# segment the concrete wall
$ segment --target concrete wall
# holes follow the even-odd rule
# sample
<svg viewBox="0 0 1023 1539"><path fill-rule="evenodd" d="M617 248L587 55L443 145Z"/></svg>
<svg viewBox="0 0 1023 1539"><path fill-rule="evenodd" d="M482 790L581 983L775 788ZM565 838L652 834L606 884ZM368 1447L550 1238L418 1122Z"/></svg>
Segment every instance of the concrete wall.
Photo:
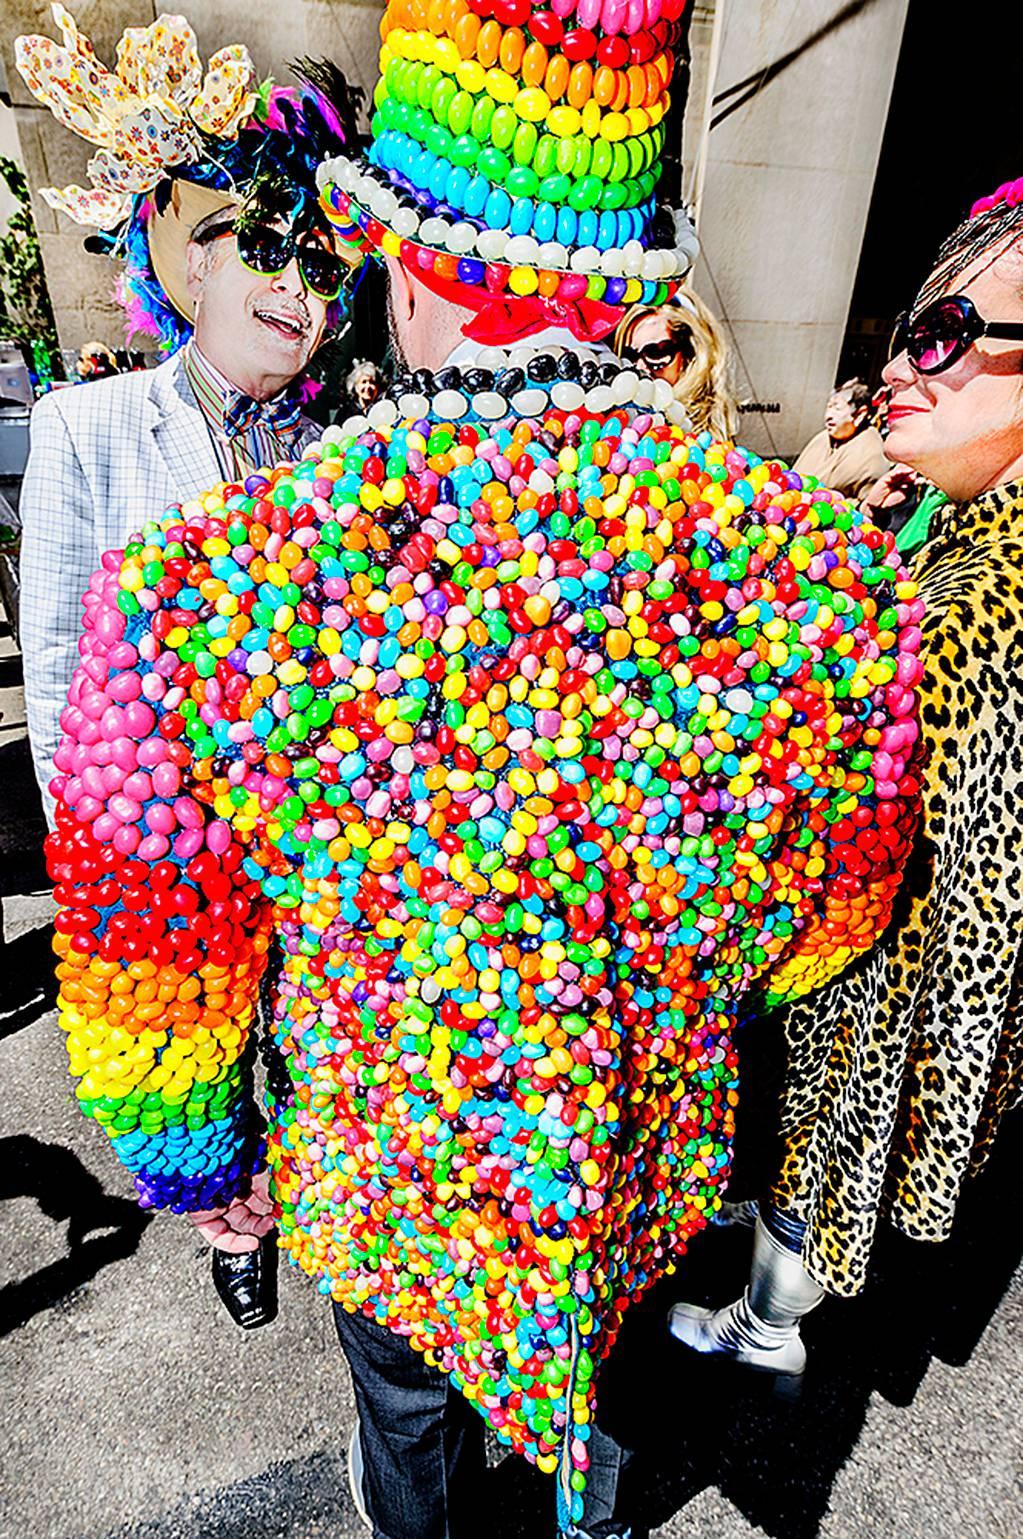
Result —
<svg viewBox="0 0 1023 1539"><path fill-rule="evenodd" d="M17 128L13 111L0 102L0 157L17 161L21 160ZM4 232L8 220L17 208L16 201L4 182L0 182L0 233Z"/></svg>
<svg viewBox="0 0 1023 1539"><path fill-rule="evenodd" d="M69 7L101 60L112 67L116 43L127 25L146 25L164 10L186 12L196 32L203 61L221 46L237 41L247 44L261 76L271 72L286 82L286 60L303 56L333 56L350 80L364 86L368 98L376 79L381 3L369 0L198 0L178 7L139 0L70 0ZM36 195L33 204L61 345L76 350L93 337L120 346L124 329L123 316L110 297L115 275L110 260L83 252L82 239L88 232L52 210ZM21 158L33 190L43 185L87 184L85 170L91 148L64 128L31 97L13 65L13 39L21 33L43 32L56 37L48 3L40 0L4 0L0 12L0 42L21 145Z"/></svg>
<svg viewBox="0 0 1023 1539"><path fill-rule="evenodd" d="M796 452L822 425L823 408L835 377L909 0L719 0L715 19L717 62L711 87L715 105L707 145L697 223L704 253L693 280L698 291L728 321L735 350L735 384L740 399L780 406L778 412L744 414L742 438L760 452ZM711 48L713 31L704 24L695 39L705 51ZM706 54L699 68L708 73Z"/></svg>

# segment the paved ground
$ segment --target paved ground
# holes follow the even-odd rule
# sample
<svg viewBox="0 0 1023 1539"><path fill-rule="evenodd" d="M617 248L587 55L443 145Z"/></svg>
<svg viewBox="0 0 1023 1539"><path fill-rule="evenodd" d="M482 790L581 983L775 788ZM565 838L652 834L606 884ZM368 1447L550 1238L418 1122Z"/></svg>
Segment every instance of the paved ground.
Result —
<svg viewBox="0 0 1023 1539"><path fill-rule="evenodd" d="M304 1278L282 1275L280 1321L247 1337L236 1331L211 1292L208 1256L182 1221L141 1215L101 1134L74 1112L49 988L48 917L39 853L41 820L27 759L17 656L0 635L0 889L5 913L0 961L0 1199L3 1203L0 1280L0 1539L355 1539L361 1533L348 1498L341 1455L354 1417L348 1377L332 1339L328 1311ZM827 1304L806 1326L812 1364L802 1405L776 1408L762 1382L690 1370L662 1332L664 1309L673 1296L730 1298L741 1283L748 1240L722 1231L701 1238L681 1274L634 1311L602 1387L606 1419L637 1452L631 1484L636 1510L660 1539L1021 1539L1023 1443L1016 1414L1023 1371L1023 1277L1017 1191L1023 1132L1008 1126L990 1171L969 1195L955 1240L938 1249L885 1239L867 1295L853 1305ZM516 1460L487 1473L479 1494L477 1533L491 1539L550 1539L550 1485Z"/></svg>

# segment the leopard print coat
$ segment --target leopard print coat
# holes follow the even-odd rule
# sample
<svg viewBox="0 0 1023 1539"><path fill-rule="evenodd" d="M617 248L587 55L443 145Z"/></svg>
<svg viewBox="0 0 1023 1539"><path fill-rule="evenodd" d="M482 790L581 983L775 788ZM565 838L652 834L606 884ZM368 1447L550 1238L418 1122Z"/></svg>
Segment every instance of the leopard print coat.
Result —
<svg viewBox="0 0 1023 1539"><path fill-rule="evenodd" d="M918 556L914 572L927 606L922 628L923 821L893 920L881 944L834 983L790 1011L785 1021L789 1058L783 1103L784 1165L772 1197L779 1207L808 1223L802 1258L809 1274L830 1292L850 1296L862 1288L877 1220L884 1215L909 1237L937 1242L948 1234L963 1181L984 1162L1001 1116L1023 1092L1023 1043L1020 1030L1023 936L1023 482L983 495L970 505L940 509L931 541Z"/></svg>

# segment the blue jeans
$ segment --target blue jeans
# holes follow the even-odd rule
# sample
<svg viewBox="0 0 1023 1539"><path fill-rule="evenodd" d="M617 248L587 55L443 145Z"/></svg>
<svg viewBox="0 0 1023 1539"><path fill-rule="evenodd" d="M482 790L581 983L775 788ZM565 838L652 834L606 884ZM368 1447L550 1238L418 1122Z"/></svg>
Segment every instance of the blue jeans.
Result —
<svg viewBox="0 0 1023 1539"><path fill-rule="evenodd" d="M461 1530L478 1536L481 1530L480 1510L472 1511L471 1493L485 1466L483 1420L443 1373L429 1366L404 1338L360 1315L350 1315L335 1303L334 1316L339 1339L352 1373L365 1471L365 1496L375 1539L450 1539ZM589 1445L590 1463L583 1523L574 1533L581 1539L626 1539L625 1531L611 1521L624 1450L594 1424Z"/></svg>

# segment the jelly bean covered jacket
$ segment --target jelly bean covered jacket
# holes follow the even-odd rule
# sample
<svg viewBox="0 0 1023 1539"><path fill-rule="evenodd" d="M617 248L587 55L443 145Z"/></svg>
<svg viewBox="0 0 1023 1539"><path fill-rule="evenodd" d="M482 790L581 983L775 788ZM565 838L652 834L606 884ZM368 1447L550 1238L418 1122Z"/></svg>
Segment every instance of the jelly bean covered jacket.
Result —
<svg viewBox="0 0 1023 1539"><path fill-rule="evenodd" d="M61 1019L83 1110L105 1127L145 1202L189 1211L227 1200L268 1159L283 1246L326 1294L400 1332L457 1382L504 1439L551 1470L566 1446L581 1477L591 1376L629 1301L669 1265L716 1207L727 1172L737 1079L730 1033L740 997L758 978L776 999L801 995L835 972L885 928L913 824L917 597L884 536L839 497L745 451L692 436L633 406L601 413L557 406L482 421L462 403L350 434L335 429L298 464L218 488L165 514L102 565L87 593L84 653L65 714L49 865L57 886ZM253 1027L264 973L273 999L266 1142L251 1096Z"/></svg>

